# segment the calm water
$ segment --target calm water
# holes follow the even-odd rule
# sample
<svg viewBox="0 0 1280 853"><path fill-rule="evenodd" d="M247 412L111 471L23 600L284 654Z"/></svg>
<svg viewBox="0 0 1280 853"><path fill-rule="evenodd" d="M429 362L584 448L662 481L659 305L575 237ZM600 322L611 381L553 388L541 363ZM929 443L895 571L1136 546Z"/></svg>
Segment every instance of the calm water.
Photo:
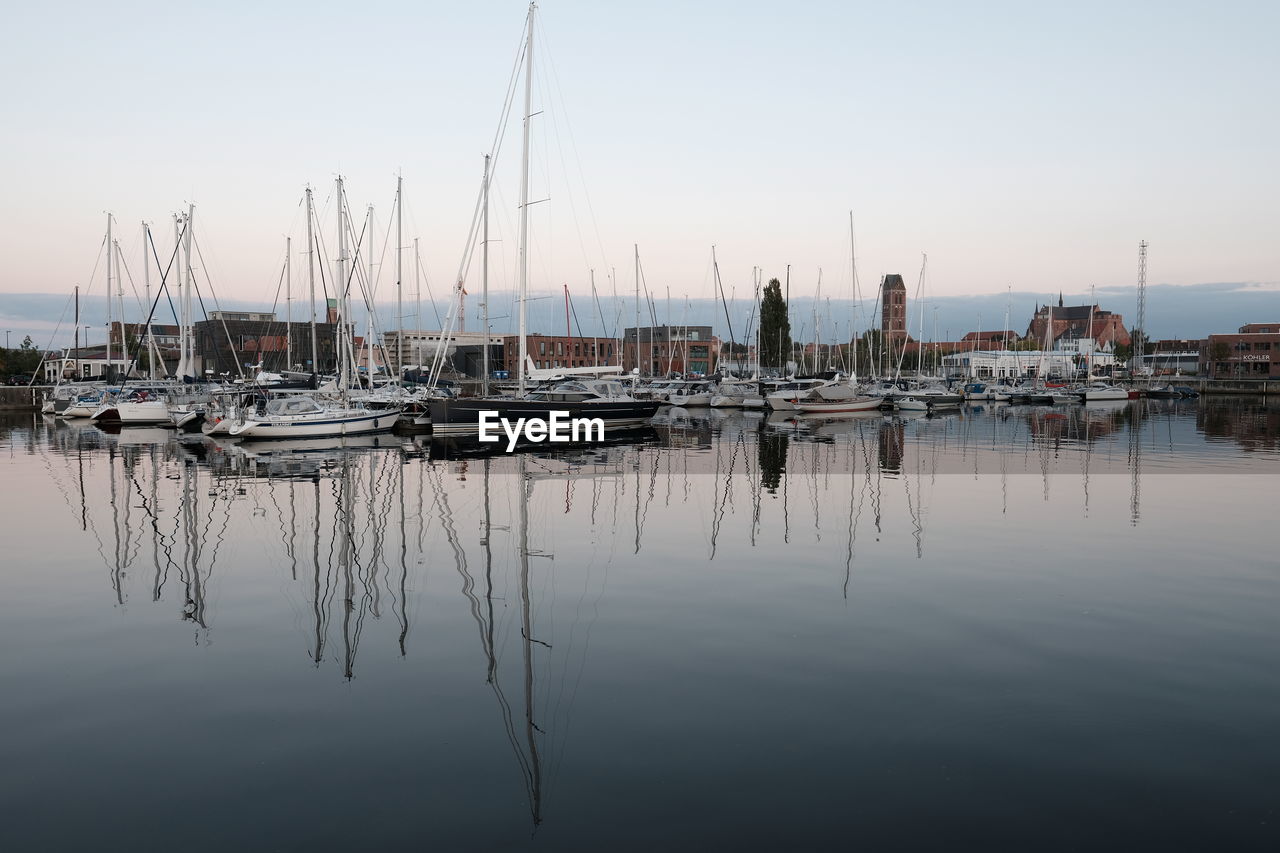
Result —
<svg viewBox="0 0 1280 853"><path fill-rule="evenodd" d="M114 435L27 415L0 421L4 569L0 573L0 845L7 850L374 850L1280 849L1280 563L1277 559L1280 407L1250 399L1045 409L995 407L935 418L870 417L801 423L672 411L636 442L576 453L448 459L423 439L390 437L325 452L303 445L220 446L143 428Z"/></svg>

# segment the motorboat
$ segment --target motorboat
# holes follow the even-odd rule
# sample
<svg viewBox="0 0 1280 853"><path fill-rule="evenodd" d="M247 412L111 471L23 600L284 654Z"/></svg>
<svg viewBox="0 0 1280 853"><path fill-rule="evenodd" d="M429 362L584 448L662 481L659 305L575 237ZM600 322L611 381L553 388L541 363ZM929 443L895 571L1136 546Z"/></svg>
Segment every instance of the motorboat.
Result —
<svg viewBox="0 0 1280 853"><path fill-rule="evenodd" d="M1129 393L1127 389L1102 382L1095 382L1080 389L1076 393L1080 399L1086 402L1091 402L1107 400L1129 400Z"/></svg>
<svg viewBox="0 0 1280 853"><path fill-rule="evenodd" d="M689 408L710 406L712 398L716 390L715 385L710 382L694 382L686 382L682 387L671 392L667 398L667 402L674 406Z"/></svg>
<svg viewBox="0 0 1280 853"><path fill-rule="evenodd" d="M566 381L532 391L524 397L494 397L433 399L428 402L434 435L479 435L480 412L494 412L499 417L510 419L533 417L545 418L553 412L561 413L568 418L599 418L606 429L638 426L646 423L657 411L661 404L656 400L638 400L626 392L622 383L616 379L595 378Z"/></svg>
<svg viewBox="0 0 1280 853"><path fill-rule="evenodd" d="M761 407L764 399L759 395L759 382L752 380L725 380L720 383L715 394L711 396L709 403L711 407L722 408L744 407L747 398L759 399Z"/></svg>

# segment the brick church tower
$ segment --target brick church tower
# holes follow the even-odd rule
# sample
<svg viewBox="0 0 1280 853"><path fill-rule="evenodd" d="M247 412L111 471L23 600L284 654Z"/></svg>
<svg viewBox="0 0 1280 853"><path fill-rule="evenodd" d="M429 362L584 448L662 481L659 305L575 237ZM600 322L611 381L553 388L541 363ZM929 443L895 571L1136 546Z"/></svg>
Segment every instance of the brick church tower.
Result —
<svg viewBox="0 0 1280 853"><path fill-rule="evenodd" d="M883 278L881 298L882 317L881 322L881 332L886 340L906 339L906 287L901 274L888 274Z"/></svg>

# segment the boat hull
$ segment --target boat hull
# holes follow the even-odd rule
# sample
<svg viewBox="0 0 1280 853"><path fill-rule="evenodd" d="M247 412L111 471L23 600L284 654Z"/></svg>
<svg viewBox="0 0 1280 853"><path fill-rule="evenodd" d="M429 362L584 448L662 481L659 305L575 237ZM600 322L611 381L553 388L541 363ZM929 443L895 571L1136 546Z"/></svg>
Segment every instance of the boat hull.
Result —
<svg viewBox="0 0 1280 853"><path fill-rule="evenodd" d="M145 425L172 424L172 418L167 405L159 400L137 402L124 402L104 405L95 412L91 418L95 423L128 425L133 424Z"/></svg>
<svg viewBox="0 0 1280 853"><path fill-rule="evenodd" d="M868 411L878 409L882 402L880 398L870 397L863 397L835 402L804 402L796 404L796 409L803 414L841 414Z"/></svg>
<svg viewBox="0 0 1280 853"><path fill-rule="evenodd" d="M620 400L561 402L535 400L470 398L435 400L428 402L433 435L478 436L481 411L498 412L500 417L511 418L537 417L544 418L552 412L565 412L569 418L599 418L607 429L638 426L647 423L661 405L658 401Z"/></svg>
<svg viewBox="0 0 1280 853"><path fill-rule="evenodd" d="M314 419L252 419L230 427L227 434L233 437L260 439L309 438L336 437L392 430L400 414L398 410L383 410L351 415L339 416L327 413Z"/></svg>

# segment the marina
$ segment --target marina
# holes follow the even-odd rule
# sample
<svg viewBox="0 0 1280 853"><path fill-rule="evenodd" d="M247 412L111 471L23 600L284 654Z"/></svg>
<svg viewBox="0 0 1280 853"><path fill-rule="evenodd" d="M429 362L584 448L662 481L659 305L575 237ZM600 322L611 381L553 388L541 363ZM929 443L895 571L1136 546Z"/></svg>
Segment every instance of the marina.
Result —
<svg viewBox="0 0 1280 853"><path fill-rule="evenodd" d="M1275 249L1278 114L1280 5L1234 3L966 6L947 3L595 4L572 0L362 5L15 6L4 64L5 262L0 278L0 851L506 851L534 853L925 851L1280 851L1280 573L1274 519L1280 476L1280 276Z"/></svg>
<svg viewBox="0 0 1280 853"><path fill-rule="evenodd" d="M244 441L24 413L0 414L0 471L5 488L7 568L0 623L6 701L0 703L8 848L87 847L109 825L143 848L183 834L190 850L266 847L433 845L449 849L617 849L840 846L851 834L882 850L911 841L922 799L953 843L1071 847L1117 842L1259 850L1274 838L1279 577L1255 536L1269 525L1280 458L1280 410L1274 403L1225 398L1093 402L1069 408L973 403L944 414L866 412L826 419L738 410L661 408L643 433L610 444L474 457L441 438L383 433L339 439ZM237 813L189 831L194 812ZM61 819L67 798L80 802L78 821Z"/></svg>

